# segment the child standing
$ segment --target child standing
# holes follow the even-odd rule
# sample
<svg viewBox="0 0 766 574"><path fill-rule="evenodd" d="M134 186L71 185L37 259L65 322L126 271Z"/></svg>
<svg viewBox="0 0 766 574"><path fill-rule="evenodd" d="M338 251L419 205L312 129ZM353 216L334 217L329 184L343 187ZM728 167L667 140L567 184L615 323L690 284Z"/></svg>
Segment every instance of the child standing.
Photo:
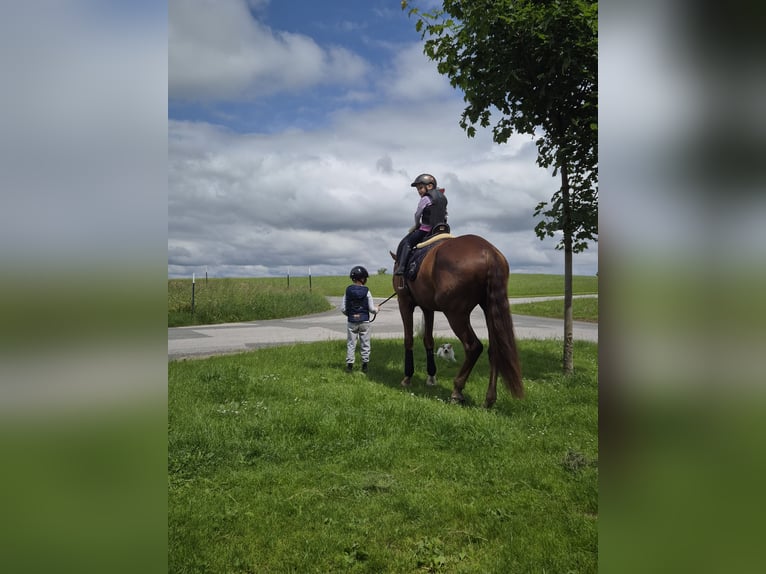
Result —
<svg viewBox="0 0 766 574"><path fill-rule="evenodd" d="M379 308L374 303L369 288L365 286L369 275L366 269L361 266L355 266L350 272L350 278L354 284L347 286L342 303L341 312L348 317L347 328L347 341L346 372L351 372L353 368L358 337L361 344L362 371L367 373L371 347L370 314L378 314Z"/></svg>

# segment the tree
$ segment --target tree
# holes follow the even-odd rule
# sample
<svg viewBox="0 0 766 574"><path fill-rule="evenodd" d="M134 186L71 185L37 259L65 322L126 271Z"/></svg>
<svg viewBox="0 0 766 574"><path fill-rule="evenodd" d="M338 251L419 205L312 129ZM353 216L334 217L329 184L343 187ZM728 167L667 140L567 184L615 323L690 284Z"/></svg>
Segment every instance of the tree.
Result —
<svg viewBox="0 0 766 574"><path fill-rule="evenodd" d="M572 300L572 255L587 248L589 241L598 241L598 185L597 124L598 3L584 0L443 0L442 9L424 12L402 0L402 9L417 17L416 29L425 41L424 54L436 62L439 73L449 76L451 86L463 90L466 105L459 122L469 137L474 137L477 124L488 128L492 122L493 141L502 145L514 133L536 135L537 163L542 168L553 167L553 176L560 176L560 185L549 201L537 204L533 215L543 218L534 229L541 240L561 232L561 239L555 248L564 250L564 340L563 369L566 374L573 371Z"/></svg>

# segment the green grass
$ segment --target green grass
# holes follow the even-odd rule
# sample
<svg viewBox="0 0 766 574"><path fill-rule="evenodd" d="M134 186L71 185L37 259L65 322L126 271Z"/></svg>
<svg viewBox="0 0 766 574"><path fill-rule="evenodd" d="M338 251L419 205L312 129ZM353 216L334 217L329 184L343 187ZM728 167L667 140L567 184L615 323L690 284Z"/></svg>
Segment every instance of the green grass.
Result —
<svg viewBox="0 0 766 574"><path fill-rule="evenodd" d="M323 297L330 296L342 296L350 280L345 276L323 276L319 277L291 277L289 288L286 278L208 279L196 280L194 291L194 314L192 314L192 284L190 280L168 279L168 327L271 319L302 315L325 311L332 308ZM563 295L563 275L512 274L509 281L508 297L552 296ZM393 293L392 276L375 274L370 277L367 284L376 300L382 300ZM574 276L573 281L573 295L598 294L598 278L594 276Z"/></svg>
<svg viewBox="0 0 766 574"><path fill-rule="evenodd" d="M552 301L543 301L531 303L515 303L511 305L511 310L514 315L527 315L547 317L562 319L564 315L564 304L563 300L554 300ZM572 305L573 319L579 321L598 322L598 298L580 298L572 300Z"/></svg>
<svg viewBox="0 0 766 574"><path fill-rule="evenodd" d="M263 349L241 355L169 363L168 380L168 563L170 572L596 572L598 506L597 345L575 341L575 375L561 376L561 343L556 341L519 341L527 398L517 401L501 388L493 411L481 410L489 371L485 352L466 385L467 407L447 404L458 365L440 362L437 387L424 386L424 351L416 347L416 378L411 389L401 389L402 341L373 340L370 375L344 374L345 342L328 342Z"/></svg>
<svg viewBox="0 0 766 574"><path fill-rule="evenodd" d="M288 289L271 280L249 279L213 279L208 281L199 281L195 283L194 294L194 313L192 313L192 299L191 282L182 280L168 280L168 327L273 319L296 316L325 311L333 308L320 292L300 287Z"/></svg>
<svg viewBox="0 0 766 574"><path fill-rule="evenodd" d="M508 297L549 296L564 295L564 275L540 274L510 274L508 289ZM290 289L306 289L310 287L312 291L327 296L342 296L349 283L349 278L345 276L323 276L313 277L290 277ZM390 273L382 274L373 273L369 278L367 284L374 296L384 298L393 293L392 280ZM598 294L598 276L573 276L573 293L578 295L583 294ZM265 286L281 289L287 289L287 278L254 278L252 279L242 279L237 281L253 281ZM190 282L185 279L185 283L189 286Z"/></svg>

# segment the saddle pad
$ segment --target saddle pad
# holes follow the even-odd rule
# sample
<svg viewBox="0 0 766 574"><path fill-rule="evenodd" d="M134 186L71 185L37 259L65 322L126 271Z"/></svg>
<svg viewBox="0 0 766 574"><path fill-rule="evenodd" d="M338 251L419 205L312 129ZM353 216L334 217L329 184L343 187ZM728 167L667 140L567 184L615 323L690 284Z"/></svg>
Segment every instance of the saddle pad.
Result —
<svg viewBox="0 0 766 574"><path fill-rule="evenodd" d="M410 260L408 263L406 273L407 279L414 281L416 278L420 265L428 252L440 241L452 238L452 235L445 233L434 236L427 240L416 245L412 252Z"/></svg>

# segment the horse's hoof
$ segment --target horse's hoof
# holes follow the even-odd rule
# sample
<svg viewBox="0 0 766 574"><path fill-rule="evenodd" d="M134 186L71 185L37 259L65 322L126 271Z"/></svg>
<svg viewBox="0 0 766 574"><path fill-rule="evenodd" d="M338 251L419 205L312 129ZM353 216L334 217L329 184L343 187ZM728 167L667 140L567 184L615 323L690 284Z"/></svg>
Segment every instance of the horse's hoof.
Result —
<svg viewBox="0 0 766 574"><path fill-rule="evenodd" d="M437 384L437 382L435 376L428 376L426 381L426 385L431 386L436 386Z"/></svg>
<svg viewBox="0 0 766 574"><path fill-rule="evenodd" d="M401 382L401 386L406 387L410 387L411 382L409 377L405 377Z"/></svg>
<svg viewBox="0 0 766 574"><path fill-rule="evenodd" d="M460 396L452 396L450 400L451 404L457 404L462 406L466 403L464 397Z"/></svg>

